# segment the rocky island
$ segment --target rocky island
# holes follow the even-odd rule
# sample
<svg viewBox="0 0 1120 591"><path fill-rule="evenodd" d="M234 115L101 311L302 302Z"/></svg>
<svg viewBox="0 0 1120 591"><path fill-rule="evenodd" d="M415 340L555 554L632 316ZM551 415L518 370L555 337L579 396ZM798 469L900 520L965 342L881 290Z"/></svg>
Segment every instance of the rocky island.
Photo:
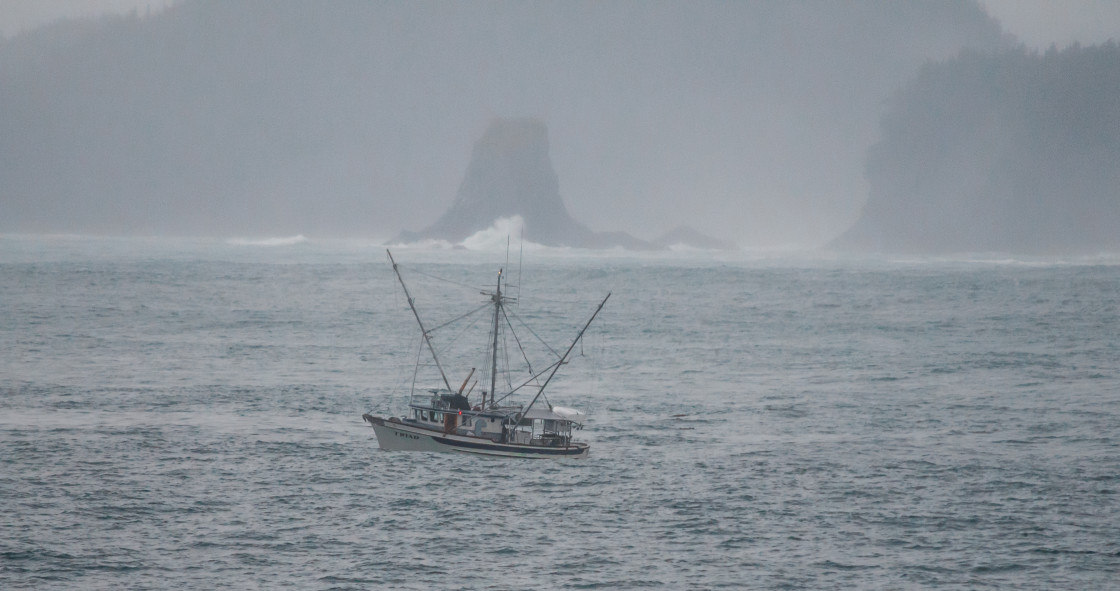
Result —
<svg viewBox="0 0 1120 591"><path fill-rule="evenodd" d="M528 240L544 245L599 249L618 247L637 250L657 249L682 244L693 247L727 249L735 247L685 227L676 229L655 241L642 240L622 231L596 232L573 218L567 210L560 195L558 178L551 163L547 128L542 122L529 118L501 118L493 121L482 137L475 143L469 164L452 206L430 226L418 232L402 232L395 241L408 243L432 238L459 244L468 237L493 225L496 220L520 216Z"/></svg>

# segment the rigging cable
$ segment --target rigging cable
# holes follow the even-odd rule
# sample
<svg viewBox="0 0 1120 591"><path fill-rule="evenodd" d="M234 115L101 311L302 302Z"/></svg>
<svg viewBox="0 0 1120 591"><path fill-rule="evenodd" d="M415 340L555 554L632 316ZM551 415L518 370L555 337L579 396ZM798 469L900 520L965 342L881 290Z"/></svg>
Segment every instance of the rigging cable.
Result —
<svg viewBox="0 0 1120 591"><path fill-rule="evenodd" d="M515 313L513 313L513 317L518 320L520 324L524 327L542 344L555 356L559 358L560 354L556 351L545 341L527 324Z"/></svg>
<svg viewBox="0 0 1120 591"><path fill-rule="evenodd" d="M498 403L502 402L522 388L537 380L540 376L553 369L560 362L558 361L549 365L513 389L502 398L497 400Z"/></svg>
<svg viewBox="0 0 1120 591"><path fill-rule="evenodd" d="M513 336L516 343L526 363L528 372L532 377L533 371L531 363L522 345L518 336L514 330L507 314L503 308L503 316L505 319L507 326L509 326L510 332Z"/></svg>
<svg viewBox="0 0 1120 591"><path fill-rule="evenodd" d="M508 389L512 390L512 377L510 368L508 346L508 342L504 338L502 341L502 353L505 365L505 381Z"/></svg>
<svg viewBox="0 0 1120 591"><path fill-rule="evenodd" d="M424 343L423 339L420 339L417 351L416 362L414 366L412 383L409 394L410 401L415 392L417 377L419 372L421 355L424 348Z"/></svg>
<svg viewBox="0 0 1120 591"><path fill-rule="evenodd" d="M452 346L466 333L476 326L483 316L478 316L470 323L466 325L456 334L452 337L448 339L446 343L441 347L439 352L441 355L449 351ZM472 312L472 314L488 306L487 304ZM468 315L465 315L458 318L461 319ZM441 326L445 326L451 323L446 323Z"/></svg>
<svg viewBox="0 0 1120 591"><path fill-rule="evenodd" d="M490 303L483 303L481 306L441 324L433 328L428 331L429 335L430 335L436 331L465 318L482 310L489 307Z"/></svg>
<svg viewBox="0 0 1120 591"><path fill-rule="evenodd" d="M421 275L435 280L447 283L472 290L480 289L477 286L473 286L427 273L411 267L409 269L410 273Z"/></svg>

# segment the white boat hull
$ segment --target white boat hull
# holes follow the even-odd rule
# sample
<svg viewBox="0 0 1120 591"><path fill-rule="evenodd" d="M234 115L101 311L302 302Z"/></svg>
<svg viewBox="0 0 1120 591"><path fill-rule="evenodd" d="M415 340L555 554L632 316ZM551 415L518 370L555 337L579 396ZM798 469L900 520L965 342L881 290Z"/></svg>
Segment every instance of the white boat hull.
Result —
<svg viewBox="0 0 1120 591"><path fill-rule="evenodd" d="M476 437L443 433L405 424L394 419L388 420L366 414L362 418L371 425L376 435L380 448L389 451L418 451L468 453L491 456L531 458L586 458L590 449L587 443L575 442L563 447L555 447L494 442L488 439Z"/></svg>

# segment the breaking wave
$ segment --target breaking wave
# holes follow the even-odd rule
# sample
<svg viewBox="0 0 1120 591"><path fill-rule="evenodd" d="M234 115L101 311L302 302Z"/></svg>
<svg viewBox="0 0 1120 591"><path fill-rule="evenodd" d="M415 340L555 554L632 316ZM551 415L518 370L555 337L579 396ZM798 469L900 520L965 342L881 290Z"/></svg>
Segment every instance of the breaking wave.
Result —
<svg viewBox="0 0 1120 591"><path fill-rule="evenodd" d="M501 252L513 245L518 247L524 234L524 220L519 214L511 217L497 218L489 228L479 231L463 240L459 245L471 251ZM544 248L543 245L530 242L524 242L524 247L535 248Z"/></svg>

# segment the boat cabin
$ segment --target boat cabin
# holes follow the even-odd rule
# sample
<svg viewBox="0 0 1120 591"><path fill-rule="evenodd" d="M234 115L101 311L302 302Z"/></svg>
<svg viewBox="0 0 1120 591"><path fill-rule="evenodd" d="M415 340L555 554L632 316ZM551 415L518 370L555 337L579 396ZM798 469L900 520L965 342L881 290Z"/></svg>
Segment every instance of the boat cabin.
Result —
<svg viewBox="0 0 1120 591"><path fill-rule="evenodd" d="M528 412L521 416L516 427L513 432L513 442L525 444L553 447L564 447L570 445L573 421L546 408L531 408Z"/></svg>
<svg viewBox="0 0 1120 591"><path fill-rule="evenodd" d="M449 434L482 438L496 442L553 447L564 447L570 445L573 421L546 408L531 408L528 413L522 414L520 405L479 410L473 410L462 395L433 389L427 394L414 395L409 403L410 415L404 418L405 422L424 428Z"/></svg>

